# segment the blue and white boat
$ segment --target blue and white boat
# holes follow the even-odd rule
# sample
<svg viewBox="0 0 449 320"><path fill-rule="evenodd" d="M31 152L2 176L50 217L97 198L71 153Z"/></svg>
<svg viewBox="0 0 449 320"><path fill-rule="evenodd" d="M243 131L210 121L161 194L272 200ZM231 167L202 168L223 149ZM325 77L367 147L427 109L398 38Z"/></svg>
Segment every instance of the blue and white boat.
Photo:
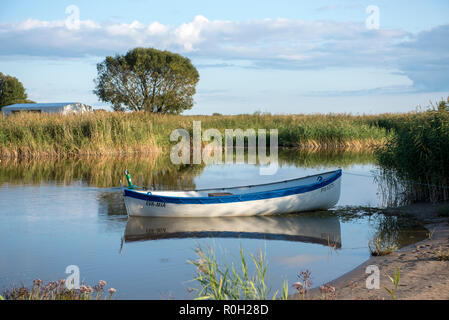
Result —
<svg viewBox="0 0 449 320"><path fill-rule="evenodd" d="M231 216L254 216L317 210L332 208L339 201L342 170L337 170L299 178L264 184L210 189L204 189L188 191L152 191L140 189L132 184L128 174L128 187L122 189L127 212L129 216L170 217L208 217Z"/></svg>

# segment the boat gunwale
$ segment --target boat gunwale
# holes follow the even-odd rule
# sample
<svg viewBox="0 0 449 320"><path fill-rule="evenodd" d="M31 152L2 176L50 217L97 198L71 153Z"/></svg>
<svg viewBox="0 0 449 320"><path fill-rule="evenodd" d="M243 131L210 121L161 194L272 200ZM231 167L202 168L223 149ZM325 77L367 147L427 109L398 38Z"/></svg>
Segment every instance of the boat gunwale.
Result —
<svg viewBox="0 0 449 320"><path fill-rule="evenodd" d="M202 191L225 190L241 188L249 188L254 187L265 186L275 184L279 184L289 182L293 182L293 181L305 179L317 176L326 175L324 174L334 173L334 174L338 171L342 171L342 169L335 169L337 170L326 171L328 172L319 173L302 177L290 179L274 182L266 183L251 185L235 186L233 187L215 188L198 189L194 190L181 190L184 191L197 191L195 192ZM278 190L282 190L280 189L272 189L271 191ZM324 181L328 179L333 176L331 176L323 180Z"/></svg>

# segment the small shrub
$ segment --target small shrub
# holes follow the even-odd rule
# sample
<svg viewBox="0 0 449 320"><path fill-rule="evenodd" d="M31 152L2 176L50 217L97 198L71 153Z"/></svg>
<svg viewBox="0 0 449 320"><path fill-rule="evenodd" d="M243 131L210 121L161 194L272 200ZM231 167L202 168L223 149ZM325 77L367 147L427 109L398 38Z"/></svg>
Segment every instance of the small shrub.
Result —
<svg viewBox="0 0 449 320"><path fill-rule="evenodd" d="M387 241L383 239L379 238L374 238L369 242L368 247L372 256L382 256L390 254L394 252L398 249L396 244L390 241Z"/></svg>
<svg viewBox="0 0 449 320"><path fill-rule="evenodd" d="M449 250L447 247L444 251L441 246L440 246L438 250L436 252L437 256L437 260L440 261L449 261Z"/></svg>

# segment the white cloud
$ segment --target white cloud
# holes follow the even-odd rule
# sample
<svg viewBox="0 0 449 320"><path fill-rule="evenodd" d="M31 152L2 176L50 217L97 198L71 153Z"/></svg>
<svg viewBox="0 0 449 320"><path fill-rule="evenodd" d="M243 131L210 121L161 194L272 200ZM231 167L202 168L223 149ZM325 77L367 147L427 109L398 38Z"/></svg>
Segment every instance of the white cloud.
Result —
<svg viewBox="0 0 449 320"><path fill-rule="evenodd" d="M117 24L108 26L105 28L110 36L114 37L117 36L130 36L136 38L140 35L145 27L143 24L136 20L129 24Z"/></svg>
<svg viewBox="0 0 449 320"><path fill-rule="evenodd" d="M64 25L64 21L52 21L54 22L36 20L34 19L29 19L25 21L20 23L15 24L15 28L20 31L24 31L29 30L40 28L63 27Z"/></svg>
<svg viewBox="0 0 449 320"><path fill-rule="evenodd" d="M155 21L147 25L136 20L130 23L101 23L88 20L80 20L79 28L70 31L63 21L45 21L30 19L23 22L9 23L0 23L0 55L14 55L70 57L101 56L123 53L136 46L154 47L179 52L192 58L217 60L216 66L232 64L236 61L247 61L246 67L257 68L302 69L322 69L332 67L369 67L399 70L409 77L420 90L427 90L432 88L447 89L449 85L448 73L449 65L447 41L449 34L449 26L443 26L415 34L408 33L398 29L367 30L363 23L328 21L309 21L286 19L263 19L243 21L210 20L201 15L197 15L189 22L177 26L165 25Z"/></svg>
<svg viewBox="0 0 449 320"><path fill-rule="evenodd" d="M212 58L274 59L284 56L303 56L305 52L313 50L318 51L329 46L344 48L353 48L358 45L372 43L385 45L406 35L403 31L395 30L383 30L376 32L368 32L361 23L325 21L305 21L286 19L267 19L243 21L210 20L198 14L192 21L178 26L164 25L158 22L153 22L147 26L140 22L102 24L87 20L80 20L80 28L76 30L67 29L64 21L43 21L30 19L22 23L0 23L0 40L5 44L0 50L0 54L15 54L17 49L27 49L28 55L44 55L42 48L51 46L54 55L92 55L129 48L139 42L145 45L164 46L184 52L196 51L201 56L207 55ZM62 41L65 45L58 45ZM239 57L233 55L244 55Z"/></svg>
<svg viewBox="0 0 449 320"><path fill-rule="evenodd" d="M166 26L156 21L152 23L148 26L147 31L150 36L157 35L165 34L169 31L169 27Z"/></svg>
<svg viewBox="0 0 449 320"><path fill-rule="evenodd" d="M210 21L203 16L199 15L194 18L192 22L187 23L183 24L174 30L173 34L175 38L174 41L182 46L187 52L195 50L193 46L205 40L204 38L201 38L201 34L202 30L210 25Z"/></svg>
<svg viewBox="0 0 449 320"><path fill-rule="evenodd" d="M10 31L10 32L19 31L30 31L38 29L45 31L47 29L68 29L66 25L66 20L46 21L38 20L30 18L23 22L6 24L0 24L0 28L5 27L7 28L1 29L5 32ZM85 29L92 29L101 28L100 24L95 22L91 20L80 20L80 27L83 27Z"/></svg>

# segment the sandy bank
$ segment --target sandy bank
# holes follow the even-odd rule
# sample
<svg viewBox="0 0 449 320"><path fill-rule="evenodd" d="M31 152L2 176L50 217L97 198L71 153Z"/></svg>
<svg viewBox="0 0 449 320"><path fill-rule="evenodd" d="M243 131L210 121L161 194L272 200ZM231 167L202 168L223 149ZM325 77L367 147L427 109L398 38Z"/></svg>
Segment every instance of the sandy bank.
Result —
<svg viewBox="0 0 449 320"><path fill-rule="evenodd" d="M400 273L399 285L396 294L396 299L449 299L449 261L439 261L437 252L441 249L449 254L449 219L437 216L438 205L424 204L416 204L409 206L388 210L392 214L410 215L424 222L430 234L428 239L403 248L387 256L373 257L352 271L329 283L335 287L336 299L393 299L384 287L395 288L388 276L393 276L399 267ZM365 272L368 265L376 265L380 272L380 289L367 289L366 284L367 277L371 275ZM320 295L319 289L312 290L312 296Z"/></svg>
<svg viewBox="0 0 449 320"><path fill-rule="evenodd" d="M398 267L400 271L399 285L395 295L396 299L404 299L408 300L417 299L424 300L449 299L449 261L440 261L438 257L438 251L442 250L449 255L449 218L438 216L437 211L438 205L426 204L415 204L409 206L387 210L385 214L404 215L411 216L422 221L430 232L427 239L405 247L389 255L376 257L372 257L355 269L327 284L335 287L334 295L327 295L330 299L345 300L383 299L387 300L392 298L385 288L393 289L394 285L388 276L393 277ZM366 283L368 277L373 273L366 273L366 268L371 265L379 267L380 281L379 289L367 289ZM311 289L308 296L313 299L324 299L319 288ZM301 299L300 295L293 295L292 299Z"/></svg>

